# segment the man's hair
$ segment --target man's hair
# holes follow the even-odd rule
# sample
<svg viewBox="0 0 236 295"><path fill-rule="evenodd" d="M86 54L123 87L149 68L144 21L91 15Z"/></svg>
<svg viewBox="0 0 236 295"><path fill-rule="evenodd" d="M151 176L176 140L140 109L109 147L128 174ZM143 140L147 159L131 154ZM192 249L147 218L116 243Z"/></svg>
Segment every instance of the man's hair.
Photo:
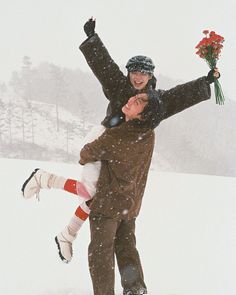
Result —
<svg viewBox="0 0 236 295"><path fill-rule="evenodd" d="M160 116L161 112L161 103L158 91L152 89L148 89L146 92L148 96L148 102L141 113L141 121L143 126L149 128L153 129L158 126L161 120Z"/></svg>

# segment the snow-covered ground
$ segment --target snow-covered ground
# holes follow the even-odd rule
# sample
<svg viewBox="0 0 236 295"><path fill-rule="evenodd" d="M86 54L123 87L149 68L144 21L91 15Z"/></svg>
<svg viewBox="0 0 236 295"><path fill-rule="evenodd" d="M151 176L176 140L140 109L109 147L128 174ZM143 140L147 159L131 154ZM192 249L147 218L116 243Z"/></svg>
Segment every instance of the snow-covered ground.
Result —
<svg viewBox="0 0 236 295"><path fill-rule="evenodd" d="M235 281L236 263L236 178L184 174L162 173L151 170L148 181L142 209L137 222L137 243L143 264L146 282L150 295L236 295L236 289ZM0 248L1 252L0 273L0 294L13 295L93 295L87 261L87 248L89 241L89 230L88 223L83 227L75 243L73 261L69 264L64 264L59 260L55 243L53 238L64 226L69 220L80 200L65 192L56 190L42 191L40 203L34 199L26 201L21 196L20 188L22 184L34 168L39 167L67 177L79 177L81 168L77 165L72 165L46 162L0 159L0 227L1 239ZM117 272L116 286L117 294L123 294Z"/></svg>

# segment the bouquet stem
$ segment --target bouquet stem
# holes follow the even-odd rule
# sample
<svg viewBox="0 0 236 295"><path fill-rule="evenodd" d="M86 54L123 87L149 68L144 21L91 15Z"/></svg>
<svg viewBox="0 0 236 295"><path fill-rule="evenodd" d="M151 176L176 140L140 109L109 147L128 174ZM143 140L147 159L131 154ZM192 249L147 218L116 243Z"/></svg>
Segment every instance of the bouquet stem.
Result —
<svg viewBox="0 0 236 295"><path fill-rule="evenodd" d="M218 80L216 79L214 82L214 88L216 100L216 104L223 105L225 100L223 92L220 84Z"/></svg>

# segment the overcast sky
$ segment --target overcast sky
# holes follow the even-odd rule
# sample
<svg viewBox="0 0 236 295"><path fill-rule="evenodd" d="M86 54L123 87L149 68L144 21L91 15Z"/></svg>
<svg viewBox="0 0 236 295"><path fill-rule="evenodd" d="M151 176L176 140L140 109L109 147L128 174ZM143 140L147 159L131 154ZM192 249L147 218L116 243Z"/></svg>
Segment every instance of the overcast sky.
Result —
<svg viewBox="0 0 236 295"><path fill-rule="evenodd" d="M203 36L202 31L208 28L225 37L224 48L218 66L222 74L221 81L225 94L236 101L236 85L235 81L236 65L236 40L235 35L236 19L235 15L236 5L234 0L197 0L162 1L154 0L114 0L0 0L0 33L1 38L0 71L0 81L8 81L12 71L20 69L23 55L30 56L34 66L44 61L52 62L58 65L73 68L80 68L84 71L90 71L83 56L78 49L79 45L85 38L83 27L84 22L91 16L95 16L97 20L96 31L102 39L113 58L118 64L123 66L131 56L141 54L150 56L156 64L156 75L161 74L179 80L188 81L208 73L208 66L195 53L195 46Z"/></svg>

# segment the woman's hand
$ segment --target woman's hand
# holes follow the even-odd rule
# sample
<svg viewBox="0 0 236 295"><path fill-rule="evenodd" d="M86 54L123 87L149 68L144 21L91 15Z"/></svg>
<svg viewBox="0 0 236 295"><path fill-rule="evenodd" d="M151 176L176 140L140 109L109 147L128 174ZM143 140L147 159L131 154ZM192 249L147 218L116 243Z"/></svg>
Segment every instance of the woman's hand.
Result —
<svg viewBox="0 0 236 295"><path fill-rule="evenodd" d="M211 70L208 72L207 78L206 78L209 83L210 84L214 82L215 80L220 78L220 76L221 76L219 71L218 68L215 68Z"/></svg>
<svg viewBox="0 0 236 295"><path fill-rule="evenodd" d="M95 30L96 18L95 20L92 16L85 24L84 26L84 30L86 34L89 38L93 36L95 34Z"/></svg>

